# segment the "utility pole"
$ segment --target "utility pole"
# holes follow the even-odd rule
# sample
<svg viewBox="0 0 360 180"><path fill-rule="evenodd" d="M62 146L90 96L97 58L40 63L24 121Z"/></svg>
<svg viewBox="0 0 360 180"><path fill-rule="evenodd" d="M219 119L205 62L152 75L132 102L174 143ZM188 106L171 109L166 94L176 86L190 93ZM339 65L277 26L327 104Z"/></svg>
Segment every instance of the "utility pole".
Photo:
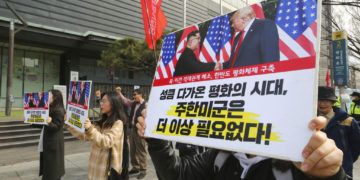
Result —
<svg viewBox="0 0 360 180"><path fill-rule="evenodd" d="M13 68L14 40L15 34L25 28L27 25L26 21L21 17L9 3L7 0L5 2L7 7L8 7L17 18L17 19L21 21L24 26L19 28L20 29L15 30L15 26L13 18L10 22L9 39L9 52L8 59L7 78L6 97L6 101L5 114L6 116L10 116L11 115L11 111L12 103L14 100L14 98L12 93L12 89L13 81L12 83L13 75Z"/></svg>
<svg viewBox="0 0 360 180"><path fill-rule="evenodd" d="M12 86L13 82L12 83L13 71L13 61L14 43L14 34L15 36L14 29L14 20L11 20L10 22L9 35L9 50L8 61L7 74L7 78L6 97L6 109L5 114L6 116L10 116L11 114L11 108L13 100L12 90Z"/></svg>
<svg viewBox="0 0 360 180"><path fill-rule="evenodd" d="M334 74L333 65L333 61L332 43L331 38L332 40L332 20L331 22L332 17L332 13L331 6L329 5L325 5L323 9L325 16L324 15L325 28L329 30L325 37L328 41L328 48L329 46L328 53L328 69L330 69L330 73L331 77L330 86L333 87Z"/></svg>

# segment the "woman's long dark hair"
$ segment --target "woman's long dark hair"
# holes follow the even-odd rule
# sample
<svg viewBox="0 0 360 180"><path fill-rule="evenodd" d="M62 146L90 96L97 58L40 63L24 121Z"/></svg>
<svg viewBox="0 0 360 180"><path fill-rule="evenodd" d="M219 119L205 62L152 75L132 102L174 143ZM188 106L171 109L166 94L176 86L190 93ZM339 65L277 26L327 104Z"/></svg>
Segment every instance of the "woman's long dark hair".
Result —
<svg viewBox="0 0 360 180"><path fill-rule="evenodd" d="M65 113L64 105L63 103L63 99L61 91L54 89L50 90L50 91L52 95L53 100L51 104L50 105L50 112L56 111L59 110L64 113Z"/></svg>
<svg viewBox="0 0 360 180"><path fill-rule="evenodd" d="M103 128L111 128L113 125L117 120L121 120L123 123L124 127L126 127L127 123L127 117L126 117L123 105L121 101L117 95L117 93L112 91L113 92L107 92L102 94L101 97L102 98L106 95L111 106L111 112L109 117L107 113L103 113L102 116L101 120L98 122L100 127Z"/></svg>

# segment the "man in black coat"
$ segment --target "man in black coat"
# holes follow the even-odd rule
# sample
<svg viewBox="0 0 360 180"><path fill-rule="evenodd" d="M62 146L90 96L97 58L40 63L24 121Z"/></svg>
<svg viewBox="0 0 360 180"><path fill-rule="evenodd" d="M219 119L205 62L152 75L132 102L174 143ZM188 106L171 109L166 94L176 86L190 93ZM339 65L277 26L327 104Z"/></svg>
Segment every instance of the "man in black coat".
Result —
<svg viewBox="0 0 360 180"><path fill-rule="evenodd" d="M254 179L259 180L291 179L296 180L319 179L336 180L346 180L346 175L344 171L341 167L342 157L342 151L336 147L332 140L328 139L324 133L318 130L326 126L326 119L323 117L317 117L310 122L309 127L311 129L316 130L303 151L304 162L300 163L285 161L269 158L264 158L258 157L258 161L243 165L241 160L237 157L237 153L212 149L191 158L181 158L177 156L168 141L153 139L147 139L149 152L156 170L161 179L172 180L185 180L189 179L200 180L235 180L239 179L252 180ZM139 117L137 126L139 136L144 136L146 124L144 119L145 115ZM248 159L257 158L257 156L248 154L244 154ZM248 165L245 170L245 165Z"/></svg>
<svg viewBox="0 0 360 180"><path fill-rule="evenodd" d="M186 48L182 53L176 65L174 75L172 76L179 76L198 73L205 72L213 71L216 68L218 68L219 64L213 63L203 63L199 61L194 52L199 46L200 38L200 34L198 30L191 32L187 37L187 41Z"/></svg>
<svg viewBox="0 0 360 180"><path fill-rule="evenodd" d="M222 65L224 69L246 66L278 61L279 61L280 57L279 44L279 37L276 25L273 21L265 19L255 19L256 15L251 7L245 7L235 12L231 18L232 26L234 29L234 34L235 38L233 42L230 59Z"/></svg>

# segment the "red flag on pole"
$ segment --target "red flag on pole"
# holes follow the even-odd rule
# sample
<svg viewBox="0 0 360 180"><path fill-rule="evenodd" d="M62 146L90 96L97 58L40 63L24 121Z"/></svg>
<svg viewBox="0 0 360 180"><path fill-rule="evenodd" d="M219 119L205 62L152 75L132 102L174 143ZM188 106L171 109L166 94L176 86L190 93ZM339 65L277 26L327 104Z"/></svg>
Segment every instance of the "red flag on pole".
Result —
<svg viewBox="0 0 360 180"><path fill-rule="evenodd" d="M329 87L331 86L331 82L330 71L331 70L327 69L326 78L326 86Z"/></svg>
<svg viewBox="0 0 360 180"><path fill-rule="evenodd" d="M162 0L141 0L141 4L143 19L144 28L145 34L145 38L149 48L154 49L156 45L156 41L162 36L163 31L167 25L167 21L165 16L161 8L161 6Z"/></svg>

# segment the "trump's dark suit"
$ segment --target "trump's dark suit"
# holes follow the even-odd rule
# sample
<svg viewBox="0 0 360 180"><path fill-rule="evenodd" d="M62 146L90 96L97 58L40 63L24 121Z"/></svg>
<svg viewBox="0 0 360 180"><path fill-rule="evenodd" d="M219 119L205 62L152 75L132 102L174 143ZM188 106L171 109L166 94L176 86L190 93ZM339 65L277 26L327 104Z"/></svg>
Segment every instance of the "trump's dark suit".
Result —
<svg viewBox="0 0 360 180"><path fill-rule="evenodd" d="M80 97L78 103L80 105L85 105L83 106L87 105L85 103L85 98L86 94L85 91L85 87L81 92Z"/></svg>
<svg viewBox="0 0 360 180"><path fill-rule="evenodd" d="M250 27L245 36L239 49L237 55L235 52L235 42L232 49L230 60L223 64L223 68L225 69L244 66L260 64L265 63L279 61L280 57L279 56L279 37L277 29L275 24L273 21L265 19L260 20L256 18L253 23ZM234 56L237 56L233 60Z"/></svg>

